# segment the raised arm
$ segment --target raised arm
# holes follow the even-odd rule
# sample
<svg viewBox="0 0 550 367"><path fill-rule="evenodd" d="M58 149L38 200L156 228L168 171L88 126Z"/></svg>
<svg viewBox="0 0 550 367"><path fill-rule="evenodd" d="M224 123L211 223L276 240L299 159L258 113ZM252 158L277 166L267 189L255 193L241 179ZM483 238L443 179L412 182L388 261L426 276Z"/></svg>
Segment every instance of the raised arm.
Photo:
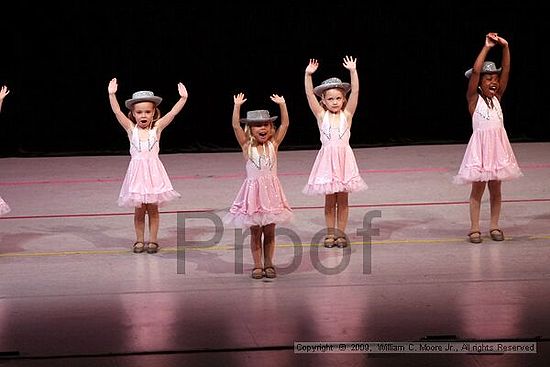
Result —
<svg viewBox="0 0 550 367"><path fill-rule="evenodd" d="M479 83L482 68L485 61L486 57L490 50L496 43L494 39L493 33L486 34L484 45L477 57L472 68L472 73L471 73L468 85L466 98L467 98L470 115L475 111L475 109L478 97L478 93L477 90Z"/></svg>
<svg viewBox="0 0 550 367"><path fill-rule="evenodd" d="M110 104L112 110L117 120L124 129L128 131L132 128L133 124L131 120L121 111L120 106L118 102L116 97L116 93L118 88L117 79L113 78L109 83L108 88L108 92Z"/></svg>
<svg viewBox="0 0 550 367"><path fill-rule="evenodd" d="M182 109L186 103L188 97L188 93L186 88L183 83L179 82L178 85L178 90L180 97L179 99L168 113L163 116L157 121L156 125L159 132L161 131L173 121L176 116Z"/></svg>
<svg viewBox="0 0 550 367"><path fill-rule="evenodd" d="M319 65L317 59L310 59L308 65L305 70L305 77L304 81L305 91L308 103L311 110L315 116L317 120L320 120L324 112L324 111L313 91L312 74L317 70Z"/></svg>
<svg viewBox="0 0 550 367"><path fill-rule="evenodd" d="M0 111L1 111L4 98L9 94L9 90L6 85L3 85L0 89Z"/></svg>
<svg viewBox="0 0 550 367"><path fill-rule="evenodd" d="M234 107L232 117L232 126L237 140L239 144L243 150L248 140L245 132L241 126L240 121L240 109L242 104L247 100L242 92L238 94L233 97L234 101Z"/></svg>
<svg viewBox="0 0 550 367"><path fill-rule="evenodd" d="M506 89L509 80L510 66L510 52L508 42L503 38L497 35L496 37L496 41L502 48L502 59L501 64L502 70L500 76L500 85L497 94L500 101Z"/></svg>
<svg viewBox="0 0 550 367"><path fill-rule="evenodd" d="M281 124L277 130L273 138L276 147L278 147L284 138L288 129L289 125L289 116L286 104L284 97L274 94L270 98L271 100L279 105L281 118Z"/></svg>
<svg viewBox="0 0 550 367"><path fill-rule="evenodd" d="M347 103L344 110L347 116L346 116L350 122L355 112L358 103L359 87L359 81L356 66L356 61L357 59L350 56L345 56L343 62L343 66L350 71L350 75L351 87L351 91L349 95Z"/></svg>

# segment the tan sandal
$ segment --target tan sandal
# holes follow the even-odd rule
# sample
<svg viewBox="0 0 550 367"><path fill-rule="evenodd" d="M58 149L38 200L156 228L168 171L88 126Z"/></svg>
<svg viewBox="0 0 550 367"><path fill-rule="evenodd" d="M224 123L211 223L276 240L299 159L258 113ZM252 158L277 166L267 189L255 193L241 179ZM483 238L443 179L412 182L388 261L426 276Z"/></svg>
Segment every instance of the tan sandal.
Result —
<svg viewBox="0 0 550 367"><path fill-rule="evenodd" d="M141 253L145 251L145 245L143 242L137 241L133 244L132 248L134 253Z"/></svg>
<svg viewBox="0 0 550 367"><path fill-rule="evenodd" d="M504 239L504 235L501 229L496 228L491 230L490 231L490 236L493 241L503 241Z"/></svg>
<svg viewBox="0 0 550 367"><path fill-rule="evenodd" d="M334 235L330 234L328 235L326 235L324 239L324 247L329 248L331 248L335 246L335 243L336 239Z"/></svg>
<svg viewBox="0 0 550 367"><path fill-rule="evenodd" d="M262 279L264 276L264 270L261 268L253 268L252 270L251 277L254 279Z"/></svg>
<svg viewBox="0 0 550 367"><path fill-rule="evenodd" d="M151 254L153 253L157 253L160 247L157 242L149 242L147 248L147 253Z"/></svg>
<svg viewBox="0 0 550 367"><path fill-rule="evenodd" d="M477 244L482 242L481 233L480 231L473 231L469 233L468 234L469 242Z"/></svg>
<svg viewBox="0 0 550 367"><path fill-rule="evenodd" d="M344 248L348 246L349 245L348 241L346 237L338 237L336 240L336 246L339 248Z"/></svg>
<svg viewBox="0 0 550 367"><path fill-rule="evenodd" d="M273 266L269 266L264 268L265 277L268 278L276 278L277 276L275 268Z"/></svg>

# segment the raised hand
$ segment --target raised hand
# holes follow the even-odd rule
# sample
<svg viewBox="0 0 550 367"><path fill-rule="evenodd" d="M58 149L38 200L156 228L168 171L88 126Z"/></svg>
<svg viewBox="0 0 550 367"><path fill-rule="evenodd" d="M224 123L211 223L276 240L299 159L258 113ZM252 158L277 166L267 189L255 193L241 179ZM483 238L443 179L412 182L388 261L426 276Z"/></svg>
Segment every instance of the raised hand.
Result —
<svg viewBox="0 0 550 367"><path fill-rule="evenodd" d="M497 44L498 40L498 37L497 33L489 33L486 35L485 44L488 47L493 47Z"/></svg>
<svg viewBox="0 0 550 367"><path fill-rule="evenodd" d="M6 85L3 85L0 89L0 99L2 99L9 94L9 90Z"/></svg>
<svg viewBox="0 0 550 367"><path fill-rule="evenodd" d="M306 74L310 75L314 73L317 69L319 65L318 61L315 59L311 59L310 58L309 63L305 70Z"/></svg>
<svg viewBox="0 0 550 367"><path fill-rule="evenodd" d="M276 103L280 105L285 103L285 100L283 96L280 96L276 94L272 94L270 97L271 100Z"/></svg>
<svg viewBox="0 0 550 367"><path fill-rule="evenodd" d="M508 46L508 41L503 38L499 36L497 36L496 40L500 45L504 47Z"/></svg>
<svg viewBox="0 0 550 367"><path fill-rule="evenodd" d="M343 60L343 66L347 69L351 71L356 69L356 61L357 59L350 56L345 56Z"/></svg>
<svg viewBox="0 0 550 367"><path fill-rule="evenodd" d="M118 79L114 78L109 82L108 89L108 93L110 94L114 94L116 93L118 88L117 80Z"/></svg>
<svg viewBox="0 0 550 367"><path fill-rule="evenodd" d="M184 84L180 82L178 84L178 91L181 98L186 98L188 97L188 93L186 88Z"/></svg>
<svg viewBox="0 0 550 367"><path fill-rule="evenodd" d="M243 104L247 100L244 95L245 94L241 92L234 96L234 104L239 106Z"/></svg>

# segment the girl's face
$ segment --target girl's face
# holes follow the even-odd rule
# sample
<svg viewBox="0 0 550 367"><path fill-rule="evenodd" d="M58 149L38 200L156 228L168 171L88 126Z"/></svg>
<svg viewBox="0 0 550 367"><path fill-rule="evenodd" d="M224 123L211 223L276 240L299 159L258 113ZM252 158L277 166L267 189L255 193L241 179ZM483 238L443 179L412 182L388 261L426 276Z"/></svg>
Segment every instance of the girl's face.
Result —
<svg viewBox="0 0 550 367"><path fill-rule="evenodd" d="M336 113L342 110L345 100L345 95L342 90L337 88L327 90L323 93L322 102L329 111L333 113Z"/></svg>
<svg viewBox="0 0 550 367"><path fill-rule="evenodd" d="M150 127L152 123L155 111L155 103L146 101L144 102L139 102L133 105L132 114L136 120L138 128L146 129Z"/></svg>
<svg viewBox="0 0 550 367"><path fill-rule="evenodd" d="M496 95L500 85L500 75L495 73L496 74L484 74L481 76L479 86L483 95L486 97L491 98Z"/></svg>
<svg viewBox="0 0 550 367"><path fill-rule="evenodd" d="M274 131L274 127L273 122L265 122L263 123L250 125L251 134L259 144L263 144L270 140L273 135Z"/></svg>

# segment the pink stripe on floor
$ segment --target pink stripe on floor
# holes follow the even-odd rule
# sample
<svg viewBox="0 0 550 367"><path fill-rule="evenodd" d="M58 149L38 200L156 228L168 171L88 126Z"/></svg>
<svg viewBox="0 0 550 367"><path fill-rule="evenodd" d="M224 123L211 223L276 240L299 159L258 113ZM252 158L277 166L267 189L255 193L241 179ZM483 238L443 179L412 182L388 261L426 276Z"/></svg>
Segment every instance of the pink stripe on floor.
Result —
<svg viewBox="0 0 550 367"><path fill-rule="evenodd" d="M59 218L99 217L126 216L133 215L133 212L126 212L124 213L86 213L64 214L33 215L21 216L4 216L0 217L0 220L21 219L36 219ZM435 202L389 203L367 204L350 205L350 208L366 208L389 207L425 206L454 205L465 205L470 203L467 201L444 201L442 202ZM517 203L540 202L550 202L550 198L541 198L537 199L514 199L502 200L503 203ZM204 212L219 211L219 209L203 209L191 209L175 211L163 211L159 214L195 213L198 212ZM291 208L296 211L299 210L323 209L323 206L301 206Z"/></svg>

